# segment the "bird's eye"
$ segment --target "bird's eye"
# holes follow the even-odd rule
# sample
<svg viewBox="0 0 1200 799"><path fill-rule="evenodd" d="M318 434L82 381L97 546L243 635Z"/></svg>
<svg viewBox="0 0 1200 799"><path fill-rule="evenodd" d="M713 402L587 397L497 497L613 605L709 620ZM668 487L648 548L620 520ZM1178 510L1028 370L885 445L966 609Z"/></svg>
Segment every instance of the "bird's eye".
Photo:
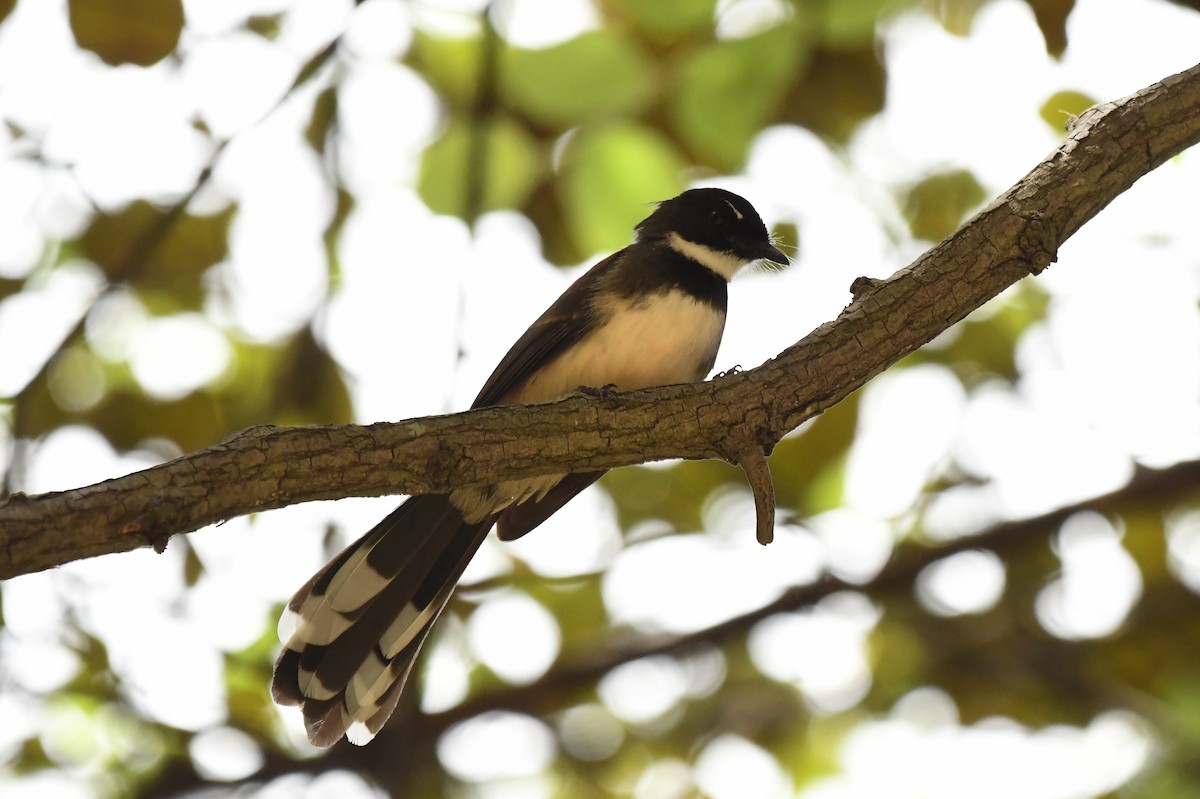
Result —
<svg viewBox="0 0 1200 799"><path fill-rule="evenodd" d="M729 220L727 215L718 210L714 210L711 214L710 221L713 227L721 229L728 225Z"/></svg>

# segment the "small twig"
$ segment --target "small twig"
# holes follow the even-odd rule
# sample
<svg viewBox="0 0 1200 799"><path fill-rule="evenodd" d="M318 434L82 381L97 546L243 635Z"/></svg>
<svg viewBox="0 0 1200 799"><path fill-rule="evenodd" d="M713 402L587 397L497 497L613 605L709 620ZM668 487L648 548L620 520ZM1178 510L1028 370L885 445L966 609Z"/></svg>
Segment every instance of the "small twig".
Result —
<svg viewBox="0 0 1200 799"><path fill-rule="evenodd" d="M773 542L776 504L773 482L766 456L761 447L751 444L738 454L736 462L744 473L753 495L756 509L756 540L764 546Z"/></svg>
<svg viewBox="0 0 1200 799"><path fill-rule="evenodd" d="M860 276L853 281L850 287L850 291L854 302L859 302L882 285L884 281L879 279L865 276Z"/></svg>

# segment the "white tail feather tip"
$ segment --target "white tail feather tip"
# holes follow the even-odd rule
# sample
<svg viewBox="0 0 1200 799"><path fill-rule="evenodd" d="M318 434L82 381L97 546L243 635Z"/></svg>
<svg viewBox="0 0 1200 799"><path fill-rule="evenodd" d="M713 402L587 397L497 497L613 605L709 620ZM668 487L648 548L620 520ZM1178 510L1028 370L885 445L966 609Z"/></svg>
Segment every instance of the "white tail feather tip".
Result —
<svg viewBox="0 0 1200 799"><path fill-rule="evenodd" d="M299 623L299 614L289 608L285 607L277 626L277 632L278 638L282 643L287 644L295 633Z"/></svg>
<svg viewBox="0 0 1200 799"><path fill-rule="evenodd" d="M346 738L353 744L357 746L363 746L373 740L376 734L370 731L364 722L356 721L346 729Z"/></svg>

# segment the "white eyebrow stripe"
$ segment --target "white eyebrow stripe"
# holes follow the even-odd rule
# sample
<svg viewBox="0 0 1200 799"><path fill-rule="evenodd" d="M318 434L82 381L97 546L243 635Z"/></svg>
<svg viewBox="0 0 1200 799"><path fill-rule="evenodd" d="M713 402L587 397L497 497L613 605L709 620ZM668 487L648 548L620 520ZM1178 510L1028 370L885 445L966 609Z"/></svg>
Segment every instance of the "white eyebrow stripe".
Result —
<svg viewBox="0 0 1200 799"><path fill-rule="evenodd" d="M730 202L728 200L724 200L731 209L738 220L743 220L744 218L743 214Z"/></svg>

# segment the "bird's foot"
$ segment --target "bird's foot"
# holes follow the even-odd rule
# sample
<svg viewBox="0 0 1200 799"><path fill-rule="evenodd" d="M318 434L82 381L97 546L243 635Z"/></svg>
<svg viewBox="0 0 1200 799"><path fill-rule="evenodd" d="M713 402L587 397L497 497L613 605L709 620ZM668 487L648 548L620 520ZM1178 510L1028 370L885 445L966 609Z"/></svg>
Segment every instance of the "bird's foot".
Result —
<svg viewBox="0 0 1200 799"><path fill-rule="evenodd" d="M611 399L617 392L617 386L613 382L600 387L580 386L576 388L573 394L595 399L606 400Z"/></svg>

